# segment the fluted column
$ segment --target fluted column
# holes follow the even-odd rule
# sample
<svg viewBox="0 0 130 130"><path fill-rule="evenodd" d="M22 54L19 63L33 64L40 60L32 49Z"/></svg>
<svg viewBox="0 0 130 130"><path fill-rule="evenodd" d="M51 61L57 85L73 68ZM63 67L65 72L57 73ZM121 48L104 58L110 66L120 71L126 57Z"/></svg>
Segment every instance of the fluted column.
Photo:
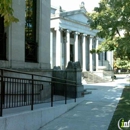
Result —
<svg viewBox="0 0 130 130"><path fill-rule="evenodd" d="M70 62L70 31L68 30L66 31L67 35L66 34L67 38L66 41L67 39L66 46L66 65L67 67L69 60Z"/></svg>
<svg viewBox="0 0 130 130"><path fill-rule="evenodd" d="M89 53L89 71L93 71L92 56L92 55L93 54ZM90 36L89 39L89 51L92 50L93 37Z"/></svg>
<svg viewBox="0 0 130 130"><path fill-rule="evenodd" d="M82 36L83 41L82 39L83 42L82 43L82 71L86 71L86 35L84 33Z"/></svg>
<svg viewBox="0 0 130 130"><path fill-rule="evenodd" d="M99 62L98 57L98 53L96 53L96 71L98 71ZM98 47L98 39L96 39L96 50Z"/></svg>
<svg viewBox="0 0 130 130"><path fill-rule="evenodd" d="M53 31L51 29L50 40L50 60L51 70L53 67Z"/></svg>
<svg viewBox="0 0 130 130"><path fill-rule="evenodd" d="M75 33L75 37L74 35L75 40L74 45L74 60L75 62L78 61L78 34L80 33L76 32Z"/></svg>
<svg viewBox="0 0 130 130"><path fill-rule="evenodd" d="M61 31L58 27L56 30L56 66L61 66Z"/></svg>

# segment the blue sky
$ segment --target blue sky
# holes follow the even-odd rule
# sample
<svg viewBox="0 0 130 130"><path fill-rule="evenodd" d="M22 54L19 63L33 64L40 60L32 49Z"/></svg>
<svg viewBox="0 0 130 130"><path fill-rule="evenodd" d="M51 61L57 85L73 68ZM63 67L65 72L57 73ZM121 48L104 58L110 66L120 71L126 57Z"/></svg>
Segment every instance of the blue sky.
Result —
<svg viewBox="0 0 130 130"><path fill-rule="evenodd" d="M60 5L60 7L61 5L63 9L66 10L72 10L79 9L79 6L81 2L84 2L85 4L86 9L89 13L90 12L95 8L93 7L97 7L100 0L51 0L51 4L52 6L56 6L56 7Z"/></svg>

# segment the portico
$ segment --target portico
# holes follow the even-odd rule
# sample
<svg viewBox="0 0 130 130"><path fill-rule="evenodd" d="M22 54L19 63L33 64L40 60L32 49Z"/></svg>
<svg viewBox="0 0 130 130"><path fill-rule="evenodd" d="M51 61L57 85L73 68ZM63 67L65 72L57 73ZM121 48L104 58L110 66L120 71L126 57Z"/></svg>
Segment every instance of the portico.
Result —
<svg viewBox="0 0 130 130"><path fill-rule="evenodd" d="M60 66L62 69L66 67L68 62L70 61L77 62L75 61L80 61L82 66L83 71L86 71L88 67L86 61L89 60L89 70L92 71L93 65L92 61L93 63L92 55L94 54L88 53L92 48L93 40L94 37L93 37L88 34L84 34L81 32L74 31L66 29L59 27L59 29L55 29L51 30L51 46L50 50L51 54L51 62L53 65L51 66L52 68L54 64L56 66ZM53 62L53 58L52 57L56 57L55 63ZM87 57L87 53L89 54L89 57ZM97 60L98 58L98 54L96 56ZM53 55L54 53L55 51L55 56ZM87 47L88 45L89 47L89 48ZM55 35L56 37L53 36ZM54 42L55 40L55 44Z"/></svg>
<svg viewBox="0 0 130 130"><path fill-rule="evenodd" d="M97 31L95 30L91 30L87 22L88 21L88 17L86 16L86 12L85 8L80 8L79 10L69 11L65 11L60 7L57 9L52 7L51 10L51 51L50 49L51 55L50 53L51 59L50 57L51 68L53 68L55 66L60 66L62 70L63 69L66 67L69 61L74 61L72 62L80 61L81 67L82 67L82 71L94 71L98 70L99 62L105 60L101 58L105 57L103 56L99 58L99 54L91 54L90 52L93 48L97 48L102 39L100 39L97 37L95 37Z"/></svg>

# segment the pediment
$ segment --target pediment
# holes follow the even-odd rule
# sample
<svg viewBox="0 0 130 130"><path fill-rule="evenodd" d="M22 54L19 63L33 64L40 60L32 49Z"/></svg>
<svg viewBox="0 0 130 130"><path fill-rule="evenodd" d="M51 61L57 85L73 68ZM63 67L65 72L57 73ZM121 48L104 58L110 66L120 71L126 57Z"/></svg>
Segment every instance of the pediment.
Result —
<svg viewBox="0 0 130 130"><path fill-rule="evenodd" d="M79 22L81 22L87 24L88 18L85 13L80 12L76 13L74 12L69 14L69 12L63 17L67 17L66 18Z"/></svg>

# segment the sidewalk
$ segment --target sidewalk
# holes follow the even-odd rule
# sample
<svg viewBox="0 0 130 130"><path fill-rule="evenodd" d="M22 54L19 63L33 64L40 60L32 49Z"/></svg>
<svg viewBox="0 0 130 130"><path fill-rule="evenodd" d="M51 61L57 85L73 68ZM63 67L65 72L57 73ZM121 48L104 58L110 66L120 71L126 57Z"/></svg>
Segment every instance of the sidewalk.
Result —
<svg viewBox="0 0 130 130"><path fill-rule="evenodd" d="M92 89L92 94L87 95L84 97L84 101L79 104L74 108L66 113L62 115L58 118L49 123L43 127L38 130L107 130L112 117L115 109L122 93L123 88L125 84L125 81L123 84L123 80L122 80L117 81L108 83L102 83L90 85L84 85L84 88Z"/></svg>

